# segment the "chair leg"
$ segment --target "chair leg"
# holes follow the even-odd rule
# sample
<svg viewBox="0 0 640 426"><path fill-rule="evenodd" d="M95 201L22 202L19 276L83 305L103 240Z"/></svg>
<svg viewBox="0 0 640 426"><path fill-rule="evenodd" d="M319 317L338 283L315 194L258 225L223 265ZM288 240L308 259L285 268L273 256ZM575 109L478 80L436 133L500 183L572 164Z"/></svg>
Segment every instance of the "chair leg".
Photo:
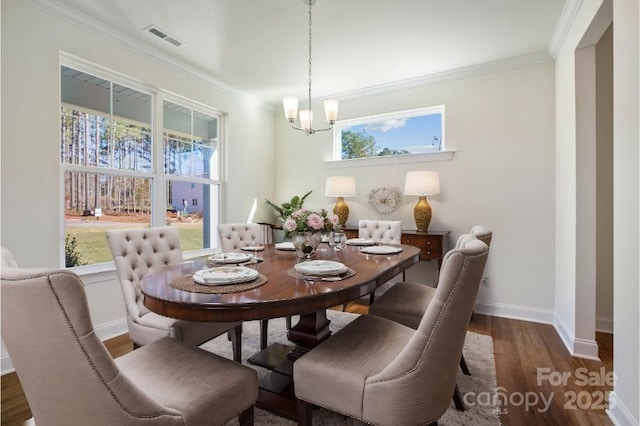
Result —
<svg viewBox="0 0 640 426"><path fill-rule="evenodd" d="M370 306L374 303L375 297L375 292L373 292L370 294L369 301L369 306Z"/></svg>
<svg viewBox="0 0 640 426"><path fill-rule="evenodd" d="M298 426L312 426L312 414L313 404L307 402L299 399L296 399L296 418Z"/></svg>
<svg viewBox="0 0 640 426"><path fill-rule="evenodd" d="M233 358L235 362L241 362L242 352L242 325L239 325L228 332L228 337L232 344Z"/></svg>
<svg viewBox="0 0 640 426"><path fill-rule="evenodd" d="M260 320L260 348L261 350L266 348L267 346L268 324L268 320L264 319L266 320Z"/></svg>
<svg viewBox="0 0 640 426"><path fill-rule="evenodd" d="M240 426L253 426L254 424L254 405L252 405L239 414L238 418Z"/></svg>
<svg viewBox="0 0 640 426"><path fill-rule="evenodd" d="M460 367L461 369L464 374L469 376L471 375L467 365L463 354L462 354L460 362Z"/></svg>
<svg viewBox="0 0 640 426"><path fill-rule="evenodd" d="M288 316L285 318L286 322L286 328L287 330L291 329L292 325L292 317L290 316Z"/></svg>
<svg viewBox="0 0 640 426"><path fill-rule="evenodd" d="M456 383L456 386L454 390L453 397L454 404L457 410L461 411L465 411L465 406L463 402L462 396L459 389L458 385Z"/></svg>

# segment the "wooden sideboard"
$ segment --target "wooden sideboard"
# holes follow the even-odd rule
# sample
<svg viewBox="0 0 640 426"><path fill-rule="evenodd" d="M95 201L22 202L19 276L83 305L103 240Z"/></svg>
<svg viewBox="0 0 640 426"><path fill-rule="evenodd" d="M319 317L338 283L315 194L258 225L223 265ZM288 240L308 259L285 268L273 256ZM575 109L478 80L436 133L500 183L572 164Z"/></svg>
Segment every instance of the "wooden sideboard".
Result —
<svg viewBox="0 0 640 426"><path fill-rule="evenodd" d="M421 249L420 260L437 260L439 269L441 267L443 258L448 249L448 238L451 231L435 231L419 232L415 230L402 230L401 243L414 246ZM358 227L348 227L343 230L348 238L358 238Z"/></svg>

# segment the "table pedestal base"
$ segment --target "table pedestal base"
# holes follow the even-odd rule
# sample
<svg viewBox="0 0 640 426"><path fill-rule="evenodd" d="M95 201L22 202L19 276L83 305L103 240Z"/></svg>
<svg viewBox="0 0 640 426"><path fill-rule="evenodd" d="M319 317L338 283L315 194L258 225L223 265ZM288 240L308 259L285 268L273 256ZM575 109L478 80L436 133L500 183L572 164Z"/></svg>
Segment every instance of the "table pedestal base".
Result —
<svg viewBox="0 0 640 426"><path fill-rule="evenodd" d="M326 316L325 310L301 315L298 323L289 330L288 337L296 346L275 343L250 357L247 362L272 370L260 380L258 400L256 406L280 416L294 420L296 419L296 403L293 380L293 362L311 349L330 336L329 326L330 322Z"/></svg>

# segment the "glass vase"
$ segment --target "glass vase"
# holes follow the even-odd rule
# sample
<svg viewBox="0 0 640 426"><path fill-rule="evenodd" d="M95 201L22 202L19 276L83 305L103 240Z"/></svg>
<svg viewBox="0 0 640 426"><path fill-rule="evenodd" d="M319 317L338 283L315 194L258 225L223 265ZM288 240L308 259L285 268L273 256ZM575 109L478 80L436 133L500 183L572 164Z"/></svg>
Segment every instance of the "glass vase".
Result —
<svg viewBox="0 0 640 426"><path fill-rule="evenodd" d="M294 246L299 259L309 259L312 257L322 240L322 235L318 232L302 232L300 233L296 233L292 235L292 242Z"/></svg>

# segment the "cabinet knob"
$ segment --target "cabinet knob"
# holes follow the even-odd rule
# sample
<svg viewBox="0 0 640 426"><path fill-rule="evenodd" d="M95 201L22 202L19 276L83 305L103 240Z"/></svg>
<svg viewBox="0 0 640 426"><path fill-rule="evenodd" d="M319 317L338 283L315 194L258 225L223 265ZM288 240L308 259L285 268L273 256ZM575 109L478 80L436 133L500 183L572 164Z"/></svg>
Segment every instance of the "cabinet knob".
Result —
<svg viewBox="0 0 640 426"><path fill-rule="evenodd" d="M427 245L430 245L432 243L429 241L427 241Z"/></svg>
<svg viewBox="0 0 640 426"><path fill-rule="evenodd" d="M431 252L429 251L426 252L428 253L426 254L431 255Z"/></svg>

